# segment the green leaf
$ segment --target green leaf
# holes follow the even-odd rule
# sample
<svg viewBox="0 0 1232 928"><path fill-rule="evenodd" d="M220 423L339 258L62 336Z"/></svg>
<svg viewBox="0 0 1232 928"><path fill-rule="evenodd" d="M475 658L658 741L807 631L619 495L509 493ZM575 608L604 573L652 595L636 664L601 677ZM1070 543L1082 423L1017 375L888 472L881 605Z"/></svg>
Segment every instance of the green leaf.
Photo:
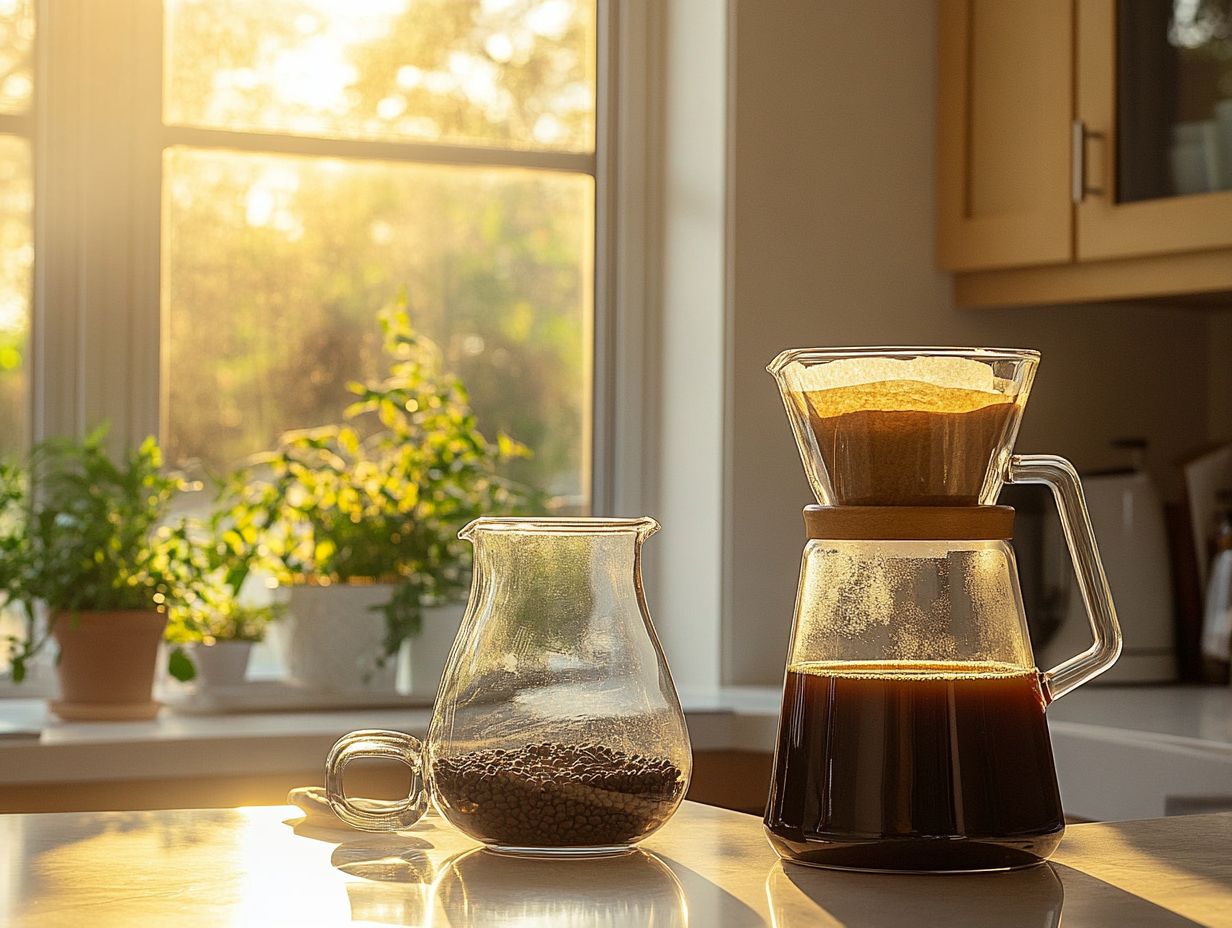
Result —
<svg viewBox="0 0 1232 928"><path fill-rule="evenodd" d="M168 666L168 672L175 679L181 682L189 682L197 676L195 665L182 648L176 647L170 651Z"/></svg>

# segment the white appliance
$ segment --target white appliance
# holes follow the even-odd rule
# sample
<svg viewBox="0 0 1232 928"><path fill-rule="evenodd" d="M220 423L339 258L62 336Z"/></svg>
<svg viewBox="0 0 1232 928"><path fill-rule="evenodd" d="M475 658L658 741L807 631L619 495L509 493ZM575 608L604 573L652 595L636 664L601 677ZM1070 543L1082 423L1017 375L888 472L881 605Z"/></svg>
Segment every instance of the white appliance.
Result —
<svg viewBox="0 0 1232 928"><path fill-rule="evenodd" d="M1148 475L1142 469L1140 459L1146 442L1128 439L1115 442L1116 446L1133 450L1135 461L1129 470L1084 475L1082 481L1090 517L1122 630L1124 646L1119 661L1094 683L1147 683L1175 681L1177 675L1174 612L1169 555L1162 502ZM1085 649L1092 639L1087 618L1070 569L1069 595L1061 625L1037 655L1038 666L1046 669ZM1055 551L1065 551L1064 541L1059 537L1048 546Z"/></svg>

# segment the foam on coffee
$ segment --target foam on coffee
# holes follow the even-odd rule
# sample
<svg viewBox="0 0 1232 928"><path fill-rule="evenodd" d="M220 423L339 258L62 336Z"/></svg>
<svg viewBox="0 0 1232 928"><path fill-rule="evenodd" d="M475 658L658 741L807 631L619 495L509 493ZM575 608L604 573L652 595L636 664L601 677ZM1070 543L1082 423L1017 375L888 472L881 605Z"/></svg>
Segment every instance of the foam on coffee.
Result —
<svg viewBox="0 0 1232 928"><path fill-rule="evenodd" d="M1001 661L973 661L931 662L886 660L874 662L824 661L794 662L789 668L789 672L838 679L931 680L1003 679L1024 676L1036 677L1038 673L1035 668Z"/></svg>

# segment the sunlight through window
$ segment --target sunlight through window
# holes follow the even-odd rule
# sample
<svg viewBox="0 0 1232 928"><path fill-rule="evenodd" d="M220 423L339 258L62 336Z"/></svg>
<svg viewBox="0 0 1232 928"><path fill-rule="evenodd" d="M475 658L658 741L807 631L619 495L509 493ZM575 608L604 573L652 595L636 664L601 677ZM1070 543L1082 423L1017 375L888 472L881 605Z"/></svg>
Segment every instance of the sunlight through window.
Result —
<svg viewBox="0 0 1232 928"><path fill-rule="evenodd" d="M594 237L595 6L578 0L269 0L168 0L165 21L164 118L169 143L163 158L164 436L171 464L217 473L270 446L282 431L336 422L351 399L345 385L378 373L377 310L405 291L413 324L440 344L450 369L468 384L481 429L492 436L503 430L531 447L534 457L510 464L510 475L543 490L567 511L588 509ZM465 152L473 146L485 152L479 164Z"/></svg>

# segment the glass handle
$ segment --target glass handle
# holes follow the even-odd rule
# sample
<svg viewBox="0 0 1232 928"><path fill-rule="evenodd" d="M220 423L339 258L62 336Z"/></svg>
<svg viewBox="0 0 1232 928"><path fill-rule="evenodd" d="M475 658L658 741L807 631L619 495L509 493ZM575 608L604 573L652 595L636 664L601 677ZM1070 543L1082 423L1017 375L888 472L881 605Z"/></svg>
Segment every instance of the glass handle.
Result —
<svg viewBox="0 0 1232 928"><path fill-rule="evenodd" d="M384 730L359 730L345 735L334 744L326 758L326 790L329 803L338 818L357 829L374 832L392 832L412 827L423 815L427 806L427 793L423 773L422 744L417 738L400 732ZM412 776L409 794L405 800L352 800L346 796L343 783L346 767L358 758L378 758L398 760L411 768Z"/></svg>
<svg viewBox="0 0 1232 928"><path fill-rule="evenodd" d="M1063 458L1051 455L1014 455L1009 460L1006 476L1009 483L1034 483L1048 486L1053 494L1077 579L1079 591L1089 619L1094 641L1088 649L1043 673L1045 696L1050 702L1103 672L1115 662L1121 651L1122 638L1111 594L1100 559L1078 474L1071 463Z"/></svg>

